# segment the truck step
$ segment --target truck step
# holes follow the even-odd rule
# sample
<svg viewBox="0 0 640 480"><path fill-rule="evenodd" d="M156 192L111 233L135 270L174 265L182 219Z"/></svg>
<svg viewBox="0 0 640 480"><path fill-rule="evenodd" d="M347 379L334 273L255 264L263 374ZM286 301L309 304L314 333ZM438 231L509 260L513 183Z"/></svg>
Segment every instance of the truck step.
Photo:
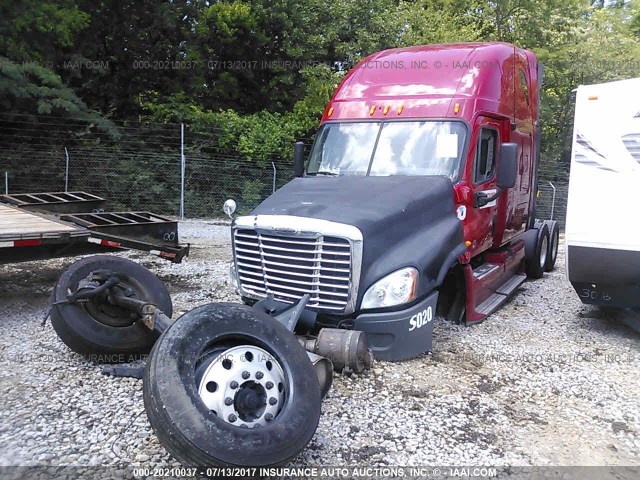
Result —
<svg viewBox="0 0 640 480"><path fill-rule="evenodd" d="M509 295L523 283L527 279L526 275L521 274L517 274L512 277L496 290L496 294L497 293L504 295Z"/></svg>
<svg viewBox="0 0 640 480"><path fill-rule="evenodd" d="M473 270L474 279L481 279L485 277L493 272L500 267L499 265L490 263L484 263L478 267Z"/></svg>
<svg viewBox="0 0 640 480"><path fill-rule="evenodd" d="M484 315L488 315L492 313L508 299L508 296L526 280L526 275L518 274L512 277L497 289L496 292L491 295L476 308L476 311Z"/></svg>

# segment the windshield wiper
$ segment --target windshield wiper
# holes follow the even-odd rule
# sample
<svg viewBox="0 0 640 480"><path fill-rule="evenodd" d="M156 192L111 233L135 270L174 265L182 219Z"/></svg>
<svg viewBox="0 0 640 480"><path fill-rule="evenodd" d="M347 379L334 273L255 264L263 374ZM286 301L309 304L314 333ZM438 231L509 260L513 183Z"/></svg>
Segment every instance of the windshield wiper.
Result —
<svg viewBox="0 0 640 480"><path fill-rule="evenodd" d="M323 171L319 171L315 173L317 174L315 175L320 175L335 176L339 176L339 174L335 172Z"/></svg>

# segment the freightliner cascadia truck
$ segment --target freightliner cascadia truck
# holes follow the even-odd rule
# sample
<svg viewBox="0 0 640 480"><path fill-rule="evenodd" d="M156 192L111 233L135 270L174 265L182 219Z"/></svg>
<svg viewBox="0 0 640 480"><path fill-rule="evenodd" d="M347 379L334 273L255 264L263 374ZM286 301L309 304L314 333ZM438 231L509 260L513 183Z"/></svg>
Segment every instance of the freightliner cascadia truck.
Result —
<svg viewBox="0 0 640 480"><path fill-rule="evenodd" d="M360 372L370 367L372 358L395 361L416 356L431 349L434 316L442 315L454 322L478 323L497 308L529 277L538 278L554 267L558 246L557 224L534 219L540 144L539 92L542 70L533 53L504 43L473 43L392 49L368 56L348 73L327 106L308 159L303 158L301 144L296 144L294 164L296 177L247 215L234 217L235 201L226 201L224 209L232 218L233 278L244 303L214 303L195 308L173 322L171 298L162 282L136 262L105 256L87 257L70 266L59 278L52 293L51 322L62 340L77 353L123 356L151 351L144 369L143 393L148 419L162 445L184 465L206 467L198 473L216 477L228 473L245 476L259 475L257 469L223 470L214 466L262 466L286 464L305 448L318 427L321 400L331 386L332 370Z"/></svg>
<svg viewBox="0 0 640 480"><path fill-rule="evenodd" d="M413 357L430 349L434 316L438 313L455 322L478 323L502 304L528 276L536 278L554 267L558 245L558 227L553 221L537 222L534 218L540 148L539 93L542 70L533 53L504 43L417 46L383 51L367 57L348 73L326 108L310 154L304 167L299 148L296 158L297 177L258 206L250 215L235 218L233 224L234 280L246 303L272 295L277 302L293 303L309 293L307 325L348 327L364 332L376 358L394 361Z"/></svg>

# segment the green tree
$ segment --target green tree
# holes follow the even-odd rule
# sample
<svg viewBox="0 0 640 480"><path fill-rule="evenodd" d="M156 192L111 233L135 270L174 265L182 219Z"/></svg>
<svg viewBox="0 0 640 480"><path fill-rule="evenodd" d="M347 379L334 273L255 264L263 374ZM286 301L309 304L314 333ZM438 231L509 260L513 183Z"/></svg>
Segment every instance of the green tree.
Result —
<svg viewBox="0 0 640 480"><path fill-rule="evenodd" d="M73 46L76 33L87 27L89 20L89 15L79 9L76 1L70 0L48 1L24 0L20 2L0 2L0 54L16 62L39 62L53 65L59 61L61 48Z"/></svg>
<svg viewBox="0 0 640 480"><path fill-rule="evenodd" d="M0 86L0 103L4 112L10 113L51 114L83 118L110 128L110 124L104 122L97 113L91 110L72 89L67 86L55 71L55 66L62 60L61 50L73 45L74 35L88 25L88 15L80 10L72 0L65 0L54 2L28 0L21 2L7 2L0 4Z"/></svg>
<svg viewBox="0 0 640 480"><path fill-rule="evenodd" d="M17 114L23 113L38 114L54 114L58 116L70 116L91 122L98 123L102 128L112 129L111 123L105 120L96 112L91 111L75 93L62 82L61 78L50 69L33 62L16 62L0 55L0 104L5 112Z"/></svg>

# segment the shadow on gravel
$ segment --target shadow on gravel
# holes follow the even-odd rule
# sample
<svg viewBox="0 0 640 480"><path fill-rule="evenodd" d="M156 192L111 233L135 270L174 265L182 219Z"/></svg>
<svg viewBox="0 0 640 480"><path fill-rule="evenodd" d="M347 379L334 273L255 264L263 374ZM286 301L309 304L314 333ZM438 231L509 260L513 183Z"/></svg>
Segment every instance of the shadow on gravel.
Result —
<svg viewBox="0 0 640 480"><path fill-rule="evenodd" d="M587 305L583 305L582 309L576 315L581 319L587 320L585 322L581 322L580 325L591 330L595 330L622 338L634 338L640 340L640 312L629 309L611 309Z"/></svg>
<svg viewBox="0 0 640 480"><path fill-rule="evenodd" d="M0 266L0 295L6 296L23 295L48 295L48 293L53 287L63 269L59 267L43 267L40 265L36 268L24 264L20 265L14 265Z"/></svg>

